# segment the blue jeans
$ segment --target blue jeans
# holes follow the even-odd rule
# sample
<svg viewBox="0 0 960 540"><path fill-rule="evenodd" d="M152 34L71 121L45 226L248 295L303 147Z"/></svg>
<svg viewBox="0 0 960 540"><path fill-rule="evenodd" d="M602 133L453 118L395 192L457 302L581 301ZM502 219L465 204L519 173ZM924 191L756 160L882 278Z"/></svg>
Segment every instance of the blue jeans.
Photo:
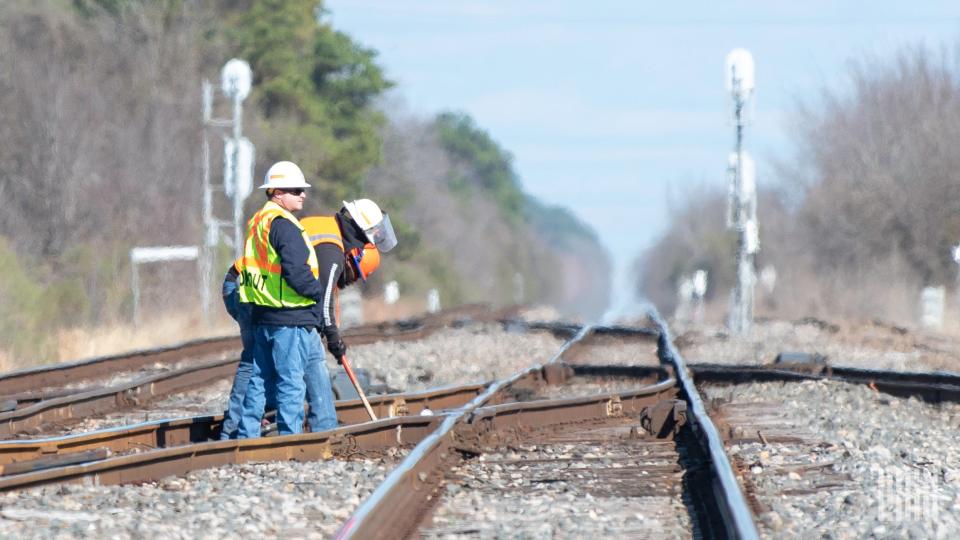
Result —
<svg viewBox="0 0 960 540"><path fill-rule="evenodd" d="M238 323L243 349L231 390L227 408L221 426L220 440L236 439L239 420L241 415L244 396L251 376L253 372L254 330L251 319L251 304L240 303L237 282L225 280L223 283L222 294L224 304L227 311L231 316ZM270 409L275 408L275 396L267 395L266 407Z"/></svg>
<svg viewBox="0 0 960 540"><path fill-rule="evenodd" d="M261 431L261 421L266 403L266 394L275 392L277 401L277 416L278 434L284 435L301 433L303 429L305 388L304 377L305 368L318 340L316 329L300 327L259 325L255 327L254 334L255 338L253 372L249 380L243 402L243 408L237 438L259 438Z"/></svg>
<svg viewBox="0 0 960 540"><path fill-rule="evenodd" d="M311 353L307 360L305 378L307 401L309 405L309 412L307 419L311 432L317 432L335 428L338 424L334 402L334 398L330 379L324 359L324 349L319 333L314 331L313 336L315 340Z"/></svg>

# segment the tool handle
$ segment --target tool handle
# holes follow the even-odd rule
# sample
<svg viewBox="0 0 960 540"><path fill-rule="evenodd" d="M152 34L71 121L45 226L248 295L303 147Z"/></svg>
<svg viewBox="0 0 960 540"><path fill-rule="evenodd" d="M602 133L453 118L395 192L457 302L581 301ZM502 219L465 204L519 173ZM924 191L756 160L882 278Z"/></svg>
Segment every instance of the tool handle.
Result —
<svg viewBox="0 0 960 540"><path fill-rule="evenodd" d="M371 420L377 420L377 418L350 365L345 355L339 358L345 371L358 393L366 409Z"/></svg>

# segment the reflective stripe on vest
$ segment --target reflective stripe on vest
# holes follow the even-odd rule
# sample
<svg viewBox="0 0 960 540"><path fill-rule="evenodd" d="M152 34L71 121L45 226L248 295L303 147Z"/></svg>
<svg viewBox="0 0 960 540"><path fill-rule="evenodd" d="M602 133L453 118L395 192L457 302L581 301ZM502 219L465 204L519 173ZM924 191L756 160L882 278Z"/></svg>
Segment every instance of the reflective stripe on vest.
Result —
<svg viewBox="0 0 960 540"><path fill-rule="evenodd" d="M295 216L272 201L268 201L248 222L247 235L243 255L239 262L240 274L238 280L240 302L275 308L295 308L309 306L316 303L313 299L302 296L291 287L281 275L281 263L279 255L269 241L269 235L272 222L278 217L283 217L295 225L300 231L308 251L307 262L315 279L320 275L315 251L303 227Z"/></svg>
<svg viewBox="0 0 960 540"><path fill-rule="evenodd" d="M306 233L311 243L315 246L319 244L325 243L336 244L343 252L344 246L342 236L338 225L335 218L331 216L311 216L305 218L300 222Z"/></svg>

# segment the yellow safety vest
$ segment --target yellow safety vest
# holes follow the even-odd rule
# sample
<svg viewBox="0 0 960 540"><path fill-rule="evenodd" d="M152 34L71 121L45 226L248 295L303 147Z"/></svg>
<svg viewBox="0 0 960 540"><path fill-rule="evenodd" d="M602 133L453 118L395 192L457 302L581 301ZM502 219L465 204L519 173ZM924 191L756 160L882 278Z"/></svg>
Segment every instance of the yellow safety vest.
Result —
<svg viewBox="0 0 960 540"><path fill-rule="evenodd" d="M268 201L249 221L243 256L239 266L238 291L241 302L276 308L295 308L309 306L316 303L313 299L301 296L281 277L281 263L279 255L269 241L270 226L275 218L282 217L291 222L300 230L308 250L308 264L315 279L319 276L319 269L315 251L303 227L294 215L272 201Z"/></svg>

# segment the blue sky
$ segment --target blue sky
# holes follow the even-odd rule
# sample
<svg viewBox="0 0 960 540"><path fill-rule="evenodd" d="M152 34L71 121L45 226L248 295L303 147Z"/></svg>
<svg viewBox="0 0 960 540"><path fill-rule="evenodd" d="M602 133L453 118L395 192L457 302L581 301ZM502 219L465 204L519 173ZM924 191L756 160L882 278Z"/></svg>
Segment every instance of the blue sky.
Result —
<svg viewBox="0 0 960 540"><path fill-rule="evenodd" d="M334 26L380 52L380 60L411 112L427 117L447 109L467 112L512 154L526 191L548 202L566 206L597 230L621 269L665 229L668 197L701 185L725 183L726 157L733 143L730 101L722 83L725 54L735 47L749 48L755 59L757 90L745 145L758 163L757 185L776 183L770 160L792 155L787 120L796 100L814 98L824 86L841 89L848 61L870 55L887 58L902 46L957 47L960 42L960 1L821 1L647 2L635 1L493 1L331 0L325 3Z"/></svg>

